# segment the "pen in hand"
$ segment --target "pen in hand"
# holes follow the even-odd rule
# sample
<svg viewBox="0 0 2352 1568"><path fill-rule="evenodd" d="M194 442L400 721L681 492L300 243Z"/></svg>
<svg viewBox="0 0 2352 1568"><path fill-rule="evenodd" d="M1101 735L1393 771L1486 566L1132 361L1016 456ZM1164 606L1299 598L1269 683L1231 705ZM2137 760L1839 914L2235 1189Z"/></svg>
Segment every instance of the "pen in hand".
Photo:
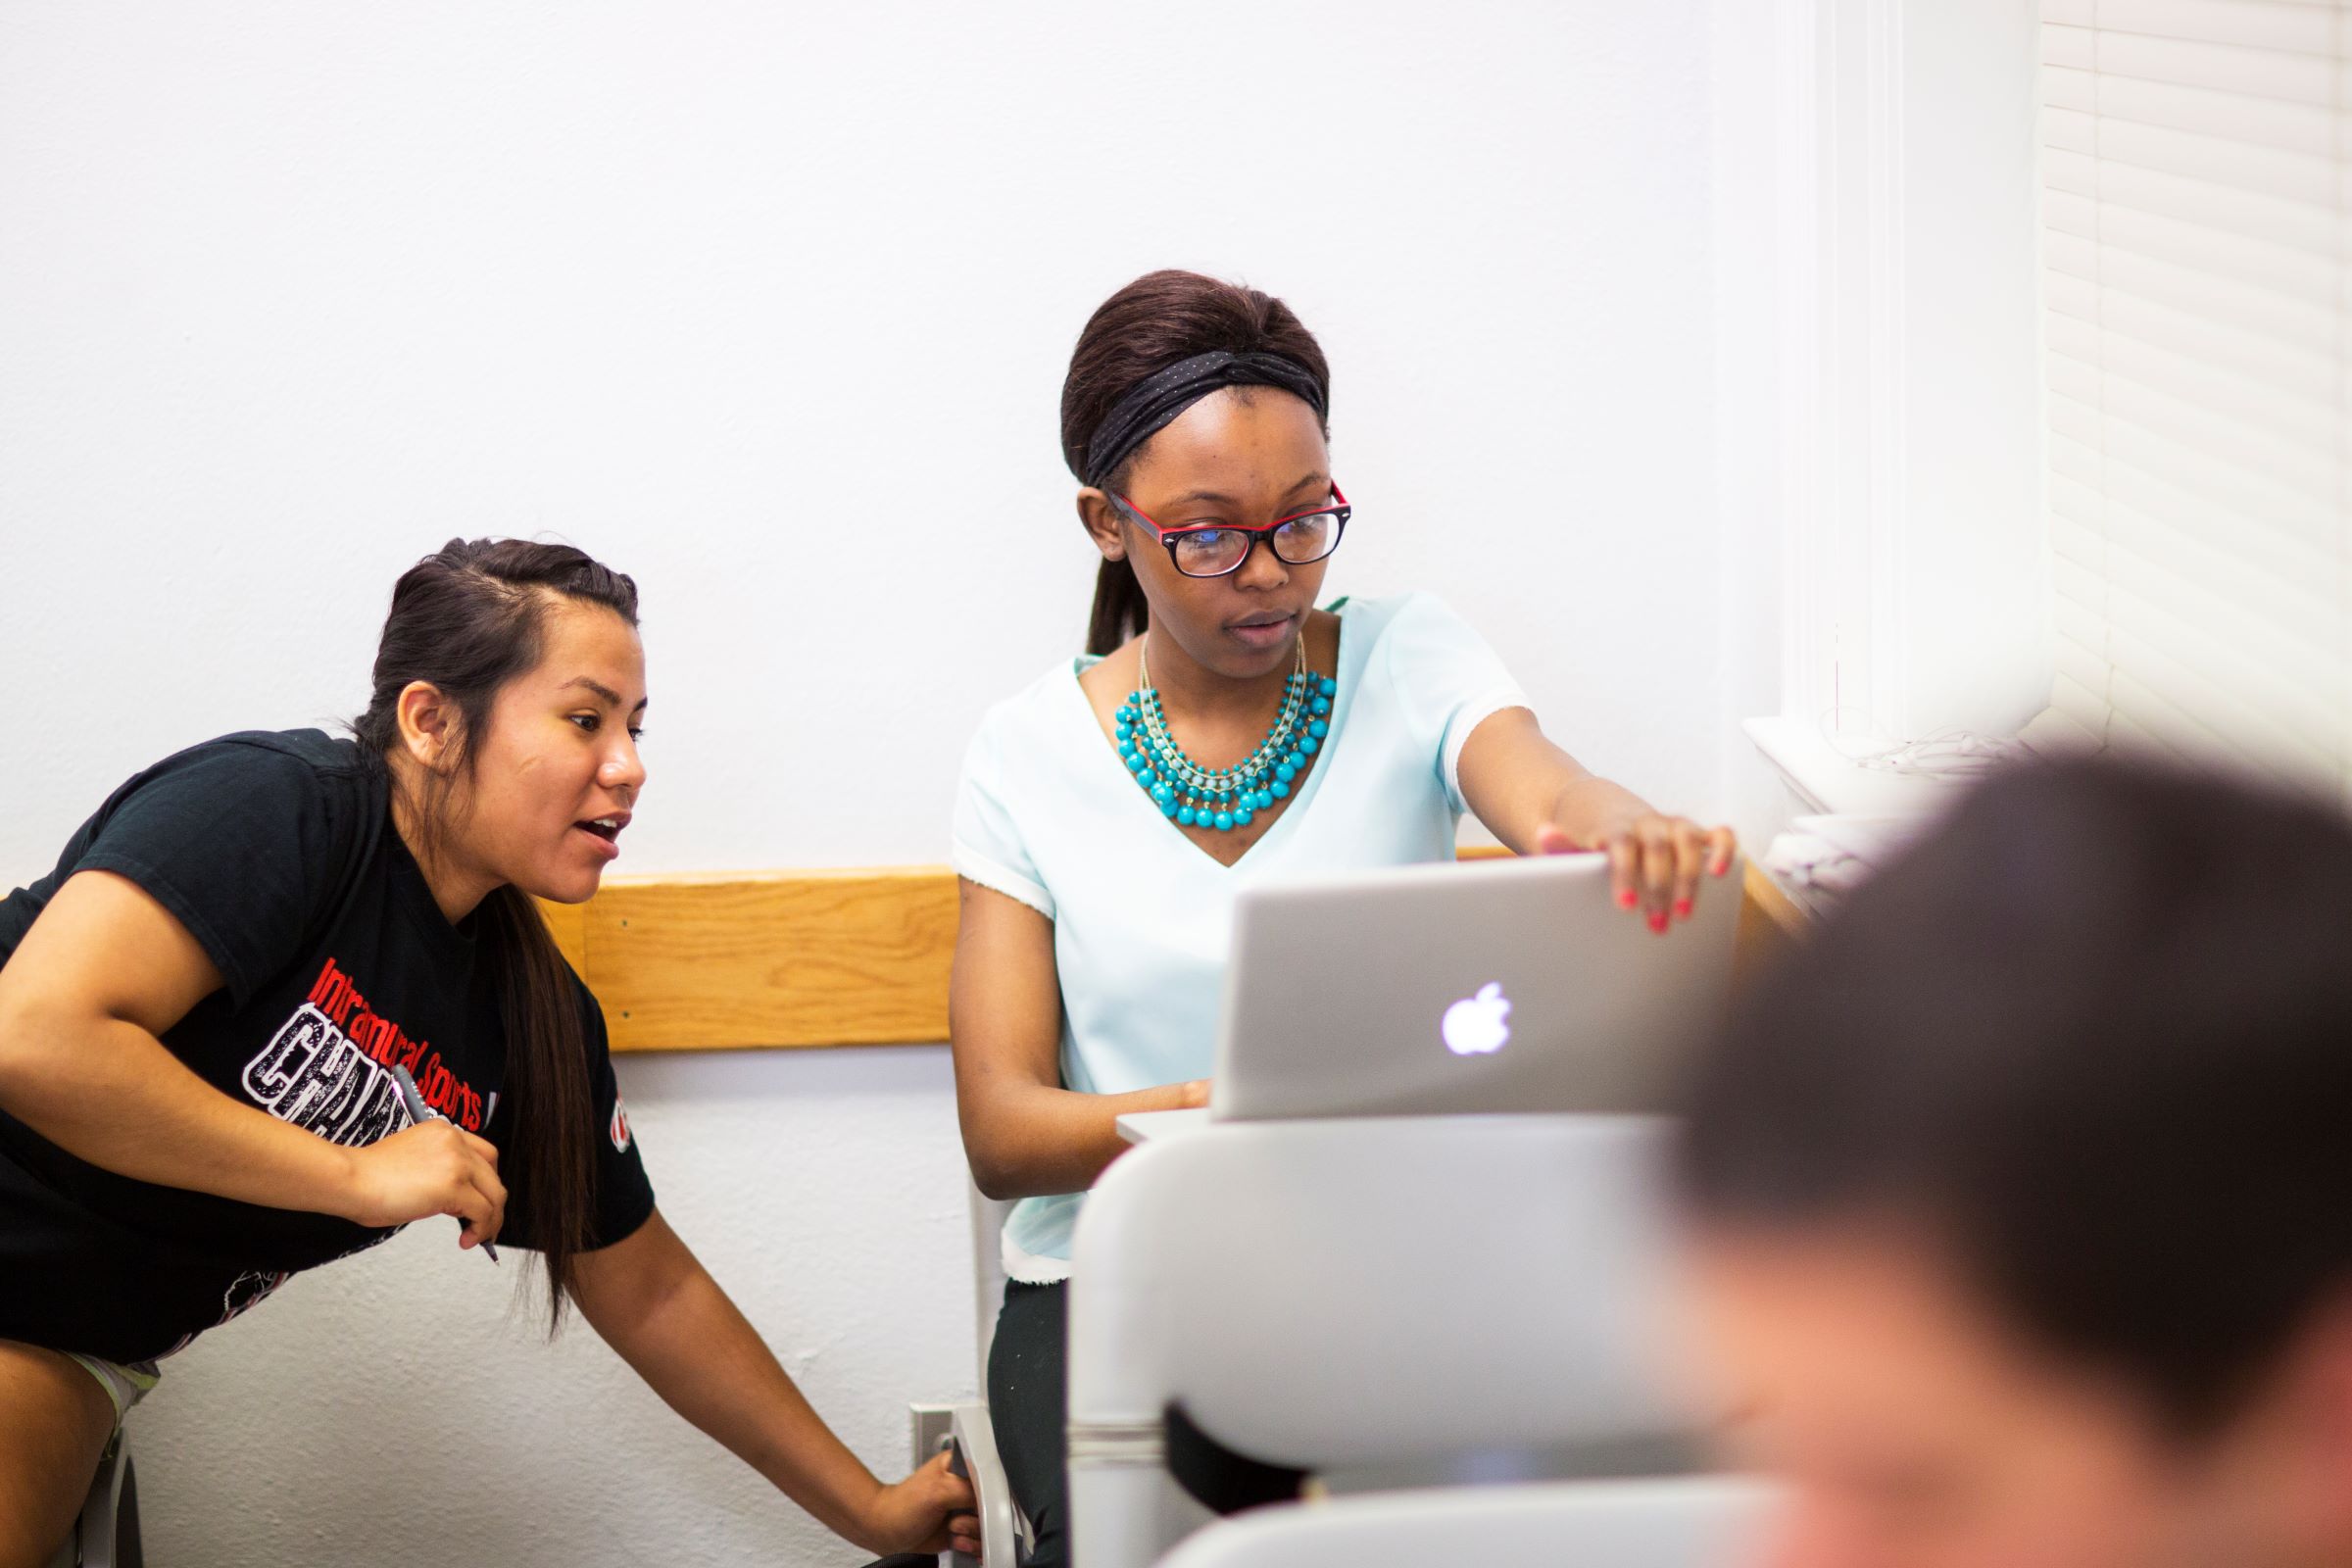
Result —
<svg viewBox="0 0 2352 1568"><path fill-rule="evenodd" d="M446 1119L424 1102L411 1075L405 1067L395 1064L390 1067L405 1105L415 1122L419 1123L429 1119ZM500 1262L494 1244L486 1240L479 1245L494 1264ZM490 1103L495 1106L495 1095ZM462 1230L466 1222L461 1220Z"/></svg>

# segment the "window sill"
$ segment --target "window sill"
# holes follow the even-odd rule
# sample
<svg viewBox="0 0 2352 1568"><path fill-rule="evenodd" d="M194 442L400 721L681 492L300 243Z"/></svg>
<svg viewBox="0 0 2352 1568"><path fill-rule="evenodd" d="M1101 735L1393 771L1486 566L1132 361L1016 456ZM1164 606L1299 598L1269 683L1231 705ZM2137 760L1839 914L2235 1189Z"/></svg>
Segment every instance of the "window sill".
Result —
<svg viewBox="0 0 2352 1568"><path fill-rule="evenodd" d="M1902 817L1930 814L1951 799L1959 785L1949 779L1898 774L1862 766L1821 735L1816 726L1789 718L1751 718L1742 725L1748 737L1793 792L1812 811L1856 816Z"/></svg>

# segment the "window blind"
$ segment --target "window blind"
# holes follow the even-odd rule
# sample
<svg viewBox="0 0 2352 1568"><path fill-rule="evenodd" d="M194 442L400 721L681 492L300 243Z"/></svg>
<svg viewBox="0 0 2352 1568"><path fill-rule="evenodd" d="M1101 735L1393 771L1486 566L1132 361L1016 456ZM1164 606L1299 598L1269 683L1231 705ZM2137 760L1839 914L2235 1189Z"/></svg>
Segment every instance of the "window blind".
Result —
<svg viewBox="0 0 2352 1568"><path fill-rule="evenodd" d="M2056 668L2050 707L2025 733L2029 744L2144 745L2324 781L2352 798L2352 510L2347 494L2352 288L2352 0L2042 0L2041 178L2046 429L2045 497L2055 592Z"/></svg>

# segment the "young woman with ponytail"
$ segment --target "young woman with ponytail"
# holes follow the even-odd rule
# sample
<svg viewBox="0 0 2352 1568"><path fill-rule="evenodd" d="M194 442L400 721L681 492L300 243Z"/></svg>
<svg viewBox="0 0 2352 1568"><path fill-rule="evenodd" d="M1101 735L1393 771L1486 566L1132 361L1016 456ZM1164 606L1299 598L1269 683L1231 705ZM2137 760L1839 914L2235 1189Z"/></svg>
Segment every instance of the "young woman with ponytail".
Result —
<svg viewBox="0 0 2352 1568"><path fill-rule="evenodd" d="M1118 1114L1203 1104L1235 892L1262 879L1448 858L1465 808L1519 853L1605 850L1622 906L1663 934L1733 858L1732 833L1661 813L1625 789L1590 773L1546 738L1503 666L1477 633L1427 593L1319 604L1326 571L1353 514L1327 447L1330 371L1313 336L1279 299L1189 272L1160 270L1129 283L1099 308L1078 338L1062 394L1061 438L1088 545L1102 558L1085 658L1061 662L989 713L967 756L953 836L962 901L951 1020L964 1145L981 1190L1020 1200L1004 1234L1010 1284L991 1354L988 1389L1001 1453L1040 1541L1033 1568L1069 1560L1063 1481L1064 1301L1072 1234L1084 1192L1120 1150Z"/></svg>
<svg viewBox="0 0 2352 1568"><path fill-rule="evenodd" d="M572 548L515 541L452 542L400 578L376 657L371 701L347 741L314 730L233 734L168 758L122 786L71 839L53 872L0 902L0 1568L39 1562L64 1535L114 1427L158 1376L156 1363L302 1272L384 1241L409 1222L455 1215L462 1249L500 1243L540 1252L553 1330L572 1303L658 1394L837 1533L874 1551L932 1550L972 1536L968 1489L939 1462L885 1487L825 1427L741 1314L661 1216L615 1087L601 1010L554 947L531 898L577 904L594 894L647 777L635 744L646 704L635 584ZM430 1114L413 1116L402 1073Z"/></svg>

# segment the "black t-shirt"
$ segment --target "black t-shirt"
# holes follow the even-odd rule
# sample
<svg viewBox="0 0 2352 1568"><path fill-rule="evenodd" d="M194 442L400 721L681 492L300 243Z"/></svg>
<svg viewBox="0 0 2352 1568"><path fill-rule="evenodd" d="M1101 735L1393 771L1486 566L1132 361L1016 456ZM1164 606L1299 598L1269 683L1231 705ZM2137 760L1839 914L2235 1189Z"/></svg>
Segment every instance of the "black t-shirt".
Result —
<svg viewBox="0 0 2352 1568"><path fill-rule="evenodd" d="M496 1102L507 1059L494 966L476 954L471 920L450 925L391 821L385 770L351 742L305 730L232 735L185 751L133 777L74 835L53 873L0 901L0 965L64 880L79 870L111 870L136 883L174 915L204 949L226 982L162 1036L172 1053L215 1088L338 1144L363 1147L411 1125L388 1067L407 1066L426 1102L459 1125L504 1146L512 1102ZM293 1274L385 1241L394 1231L131 1180L80 1160L0 1110L0 1337L129 1362L169 1353L261 1299ZM625 1239L650 1215L655 1200L617 1095L602 1012L583 985L578 991L596 1105L597 1189L592 1248ZM511 1187L501 1244L533 1245L529 1194Z"/></svg>

